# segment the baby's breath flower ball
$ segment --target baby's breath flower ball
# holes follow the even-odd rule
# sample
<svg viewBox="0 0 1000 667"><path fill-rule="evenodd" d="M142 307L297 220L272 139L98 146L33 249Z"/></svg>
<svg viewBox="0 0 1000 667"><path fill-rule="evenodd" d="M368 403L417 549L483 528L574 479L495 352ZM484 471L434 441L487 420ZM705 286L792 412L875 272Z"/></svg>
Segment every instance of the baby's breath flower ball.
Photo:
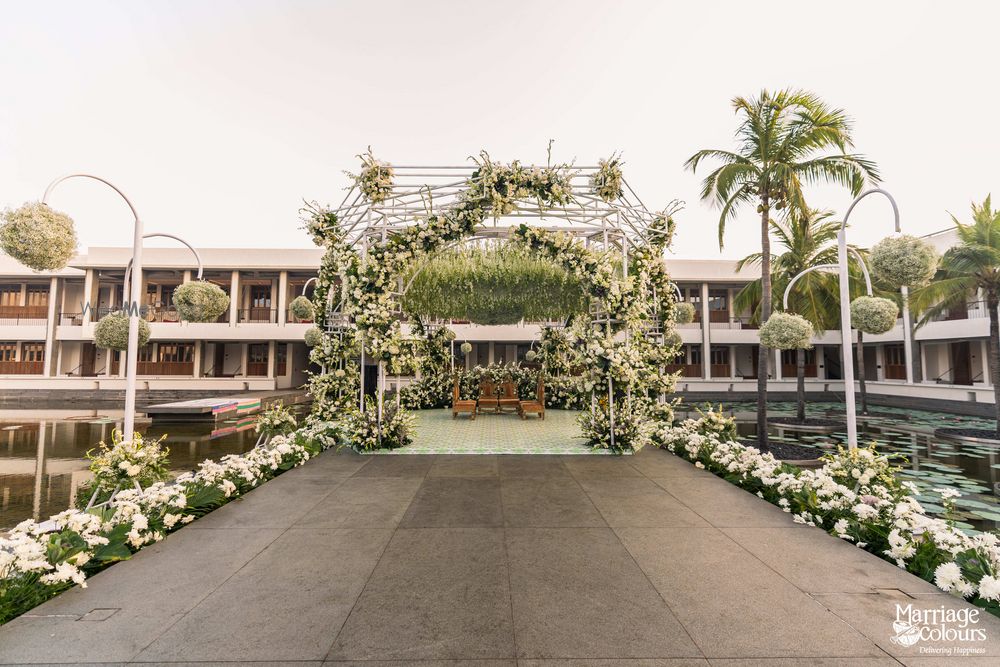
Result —
<svg viewBox="0 0 1000 667"><path fill-rule="evenodd" d="M122 311L116 311L102 317L95 326L94 335L95 344L101 348L111 350L124 351L128 349L129 327L129 315ZM149 323L144 319L140 317L138 323L138 348L148 344L151 332Z"/></svg>
<svg viewBox="0 0 1000 667"><path fill-rule="evenodd" d="M5 253L26 266L37 271L56 271L65 267L76 251L77 239L72 218L39 202L29 202L17 209L3 211L3 223L0 227L0 245Z"/></svg>
<svg viewBox="0 0 1000 667"><path fill-rule="evenodd" d="M674 305L675 321L678 324L688 324L694 321L695 309L692 303L686 302L679 302Z"/></svg>
<svg viewBox="0 0 1000 667"><path fill-rule="evenodd" d="M805 349L811 347L811 338L813 334L813 327L804 317L790 313L776 312L771 315L765 324L761 326L759 333L760 341L765 347L784 350L797 349Z"/></svg>
<svg viewBox="0 0 1000 667"><path fill-rule="evenodd" d="M917 288L926 285L933 277L937 267L938 257L936 250L928 243L922 239L907 235L887 237L874 245L870 252L870 264L873 272L880 281L894 288L905 286Z"/></svg>
<svg viewBox="0 0 1000 667"><path fill-rule="evenodd" d="M182 319L189 322L214 322L227 310L230 304L229 296L218 285L202 280L186 282L175 289L173 296L173 304Z"/></svg>
<svg viewBox="0 0 1000 667"><path fill-rule="evenodd" d="M298 296L289 303L289 309L291 313L297 320L306 321L311 321L314 317L314 308L312 303L306 296Z"/></svg>
<svg viewBox="0 0 1000 667"><path fill-rule="evenodd" d="M463 342L460 347L461 352L465 355L468 355L472 350L472 344L468 342Z"/></svg>
<svg viewBox="0 0 1000 667"><path fill-rule="evenodd" d="M309 347L316 347L322 344L324 333L318 326L313 326L306 330L304 337L305 344Z"/></svg>
<svg viewBox="0 0 1000 667"><path fill-rule="evenodd" d="M863 332L871 334L882 334L892 329L896 323L899 309L895 302L885 298L862 296L854 300L851 304L851 319L853 327Z"/></svg>

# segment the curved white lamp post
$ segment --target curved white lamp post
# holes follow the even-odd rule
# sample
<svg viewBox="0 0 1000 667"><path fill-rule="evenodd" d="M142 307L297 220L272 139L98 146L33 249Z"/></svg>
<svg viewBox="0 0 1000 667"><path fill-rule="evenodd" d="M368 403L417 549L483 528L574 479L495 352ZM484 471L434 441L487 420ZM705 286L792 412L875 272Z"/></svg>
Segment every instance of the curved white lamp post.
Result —
<svg viewBox="0 0 1000 667"><path fill-rule="evenodd" d="M196 279L201 280L203 277L203 264L199 253L192 245L183 239L175 235L164 233L155 232L142 235L143 239L156 238L169 238L177 241L184 245L191 251L195 258L198 268ZM130 259L126 267L123 282L123 287L130 287L131 274L134 261Z"/></svg>
<svg viewBox="0 0 1000 667"><path fill-rule="evenodd" d="M131 287L129 315L128 343L126 357L126 388L124 422L124 439L130 442L134 433L136 390L136 374L137 366L140 289L142 265L142 252L143 224L133 204L121 190L109 181L94 175L83 173L76 173L60 177L49 184L44 193L41 202L46 204L53 189L62 182L72 178L89 178L103 183L119 194L129 207L134 217L133 256L135 279Z"/></svg>
<svg viewBox="0 0 1000 667"><path fill-rule="evenodd" d="M846 270L841 271L841 263L836 264L823 264L807 268L792 278L785 290L783 296L783 309L787 312L789 296L793 287L799 279L811 272L821 270L837 270L839 274L838 279L842 285L847 285ZM850 396L847 421L848 439L849 448L854 449L857 445L857 432L856 419L854 413L853 379L850 384ZM842 354L845 360L844 367L851 366L851 374L853 378L853 367L852 342L849 310L848 306L848 323L847 327L848 335L846 339L842 338ZM868 295L873 296L872 284L869 272L859 252L852 247L847 250L854 255L862 269ZM843 289L840 296L843 300Z"/></svg>
<svg viewBox="0 0 1000 667"><path fill-rule="evenodd" d="M855 409L855 398L853 357L850 353L852 346L849 287L848 282L848 250L846 236L846 229L850 214L861 200L870 195L878 193L884 195L890 202L893 210L895 231L900 233L899 211L894 199L886 190L875 188L862 193L853 200L844 216L838 236L838 257L841 327L843 358L843 371L845 387L845 404L849 443L849 448L853 449L857 447L857 423ZM907 367L907 374L909 379L912 366L912 345L910 339L908 304L908 293L904 290L904 306L903 310L904 328L904 349Z"/></svg>

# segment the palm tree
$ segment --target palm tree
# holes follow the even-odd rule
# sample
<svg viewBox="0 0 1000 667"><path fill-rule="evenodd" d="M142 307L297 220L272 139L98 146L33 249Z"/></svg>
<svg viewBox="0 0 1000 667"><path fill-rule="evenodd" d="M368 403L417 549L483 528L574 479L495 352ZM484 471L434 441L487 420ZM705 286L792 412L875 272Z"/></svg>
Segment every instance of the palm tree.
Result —
<svg viewBox="0 0 1000 667"><path fill-rule="evenodd" d="M791 208L806 213L803 186L814 183L835 183L848 187L852 194L858 194L866 182L876 183L879 179L877 166L862 155L846 154L846 149L852 146L851 121L843 110L830 108L818 97L808 92L788 89L773 93L765 89L755 98L736 97L732 103L740 121L735 134L738 145L737 151L712 149L697 151L684 165L694 172L704 158L718 160L722 164L707 175L702 184L701 198L721 206L718 234L721 249L727 221L746 205L755 205L760 218L762 287L761 294L761 322L766 321L772 310L770 231L771 211ZM767 444L766 392L767 388L767 349L760 345L758 353L758 443L764 448ZM823 154L827 149L836 149L835 153Z"/></svg>
<svg viewBox="0 0 1000 667"><path fill-rule="evenodd" d="M786 287L793 278L806 269L823 264L837 263L837 237L841 222L831 220L832 212L810 209L804 214L796 209L789 209L781 219L771 221L771 231L778 245L785 250L773 258L771 277L772 300L781 303ZM789 296L790 310L804 317L819 331L835 328L839 319L839 298L836 276L829 273L811 272L798 281ZM739 311L748 310L752 312L754 321L760 321L762 278L746 285L735 297L734 305ZM797 388L797 419L802 423L805 419L805 350L799 349L796 354ZM738 270L749 265L760 265L762 261L761 253L754 253L738 261Z"/></svg>
<svg viewBox="0 0 1000 667"><path fill-rule="evenodd" d="M941 259L935 280L929 285L917 291L914 300L918 306L925 305L921 319L921 325L952 307L965 307L969 300L985 299L989 317L988 364L996 401L997 417L996 435L1000 439L1000 363L998 307L1000 303L1000 210L993 210L989 194L981 205L972 204L972 224L964 224L952 215L960 242L945 252Z"/></svg>

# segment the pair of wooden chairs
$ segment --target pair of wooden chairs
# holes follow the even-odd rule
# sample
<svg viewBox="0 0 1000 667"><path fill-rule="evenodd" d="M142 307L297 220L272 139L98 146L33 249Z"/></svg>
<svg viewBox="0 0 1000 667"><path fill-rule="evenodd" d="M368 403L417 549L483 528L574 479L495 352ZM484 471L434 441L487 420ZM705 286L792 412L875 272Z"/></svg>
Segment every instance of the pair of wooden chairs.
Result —
<svg viewBox="0 0 1000 667"><path fill-rule="evenodd" d="M480 395L478 403L479 412L486 410L500 414L509 408L516 412L519 411L519 400L515 384L509 381L501 383L498 388L493 382L485 381L480 384Z"/></svg>
<svg viewBox="0 0 1000 667"><path fill-rule="evenodd" d="M499 414L510 408L525 420L528 414L537 414L542 421L545 417L545 409L544 382L539 378L535 399L522 401L518 397L516 387L513 382L507 382L501 383L499 396L495 384L491 382L482 382L480 389L480 396L478 400L461 399L458 377L453 384L453 401L452 410L453 418L457 418L458 414L468 414L472 420L484 409Z"/></svg>

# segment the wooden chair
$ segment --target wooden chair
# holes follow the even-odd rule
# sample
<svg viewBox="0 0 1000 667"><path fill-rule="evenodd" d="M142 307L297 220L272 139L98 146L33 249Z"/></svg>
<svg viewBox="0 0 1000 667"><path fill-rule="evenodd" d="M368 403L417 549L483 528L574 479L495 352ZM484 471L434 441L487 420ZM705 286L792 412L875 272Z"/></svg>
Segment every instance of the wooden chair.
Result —
<svg viewBox="0 0 1000 667"><path fill-rule="evenodd" d="M492 382L484 381L480 384L479 409L481 413L484 409L488 409L493 412L499 412L499 400L496 394L496 387Z"/></svg>
<svg viewBox="0 0 1000 667"><path fill-rule="evenodd" d="M520 401L517 392L516 385L511 381L503 382L501 386L502 395L499 399L498 412L502 412L506 409L510 409L514 412L519 412Z"/></svg>
<svg viewBox="0 0 1000 667"><path fill-rule="evenodd" d="M475 419L477 411L477 402L474 400L464 400L460 399L459 382L457 376L454 382L452 407L453 419L457 418L459 413L469 413L471 421Z"/></svg>
<svg viewBox="0 0 1000 667"><path fill-rule="evenodd" d="M542 421L545 417L545 398L544 383L541 377L539 377L536 394L536 399L524 401L520 402L518 411L522 419L526 419L528 413L532 413L537 414Z"/></svg>

